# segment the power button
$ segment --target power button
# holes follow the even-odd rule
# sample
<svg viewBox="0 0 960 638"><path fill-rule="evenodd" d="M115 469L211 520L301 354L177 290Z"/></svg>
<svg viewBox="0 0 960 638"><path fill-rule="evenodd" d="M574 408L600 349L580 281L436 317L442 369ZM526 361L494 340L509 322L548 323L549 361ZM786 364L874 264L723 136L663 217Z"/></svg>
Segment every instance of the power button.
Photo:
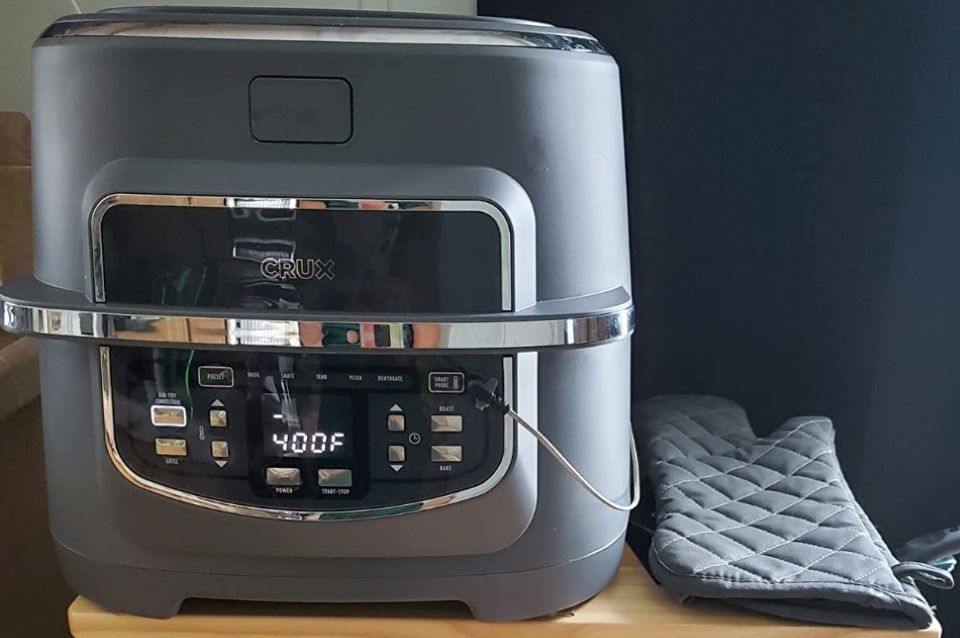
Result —
<svg viewBox="0 0 960 638"><path fill-rule="evenodd" d="M430 372L428 376L428 388L430 393L463 393L465 388L465 377L463 372Z"/></svg>

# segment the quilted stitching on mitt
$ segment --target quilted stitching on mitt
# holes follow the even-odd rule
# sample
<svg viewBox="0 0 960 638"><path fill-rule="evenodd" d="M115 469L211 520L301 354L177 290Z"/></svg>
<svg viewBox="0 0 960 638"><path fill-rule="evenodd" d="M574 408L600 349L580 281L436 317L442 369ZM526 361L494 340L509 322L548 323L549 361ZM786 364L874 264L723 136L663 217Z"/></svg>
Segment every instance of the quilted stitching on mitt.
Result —
<svg viewBox="0 0 960 638"><path fill-rule="evenodd" d="M912 582L900 582L890 568L896 562L851 494L835 455L833 423L825 417L792 418L773 435L758 439L751 430L745 412L734 403L714 397L659 397L640 405L635 420L644 449L644 463L656 497L657 525L651 547L651 567L681 593L727 597L759 595L775 597L777 592L808 592L811 597L828 597L832 585L839 591L865 591L877 599L864 601L867 606L899 606L905 599L929 609ZM684 583L698 583L684 592Z"/></svg>

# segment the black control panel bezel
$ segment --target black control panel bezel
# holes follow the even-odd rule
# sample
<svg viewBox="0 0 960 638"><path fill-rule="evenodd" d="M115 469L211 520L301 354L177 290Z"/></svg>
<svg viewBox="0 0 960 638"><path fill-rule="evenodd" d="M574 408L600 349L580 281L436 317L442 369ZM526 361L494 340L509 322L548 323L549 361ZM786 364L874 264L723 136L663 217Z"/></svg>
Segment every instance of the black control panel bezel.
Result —
<svg viewBox="0 0 960 638"><path fill-rule="evenodd" d="M119 463L148 484L163 486L167 491L248 507L313 512L343 512L412 505L473 490L498 481L510 466L515 435L502 416L491 410L480 411L469 396L455 387L470 377L495 378L502 388L510 384L513 357L498 355L333 355L318 353L289 354L258 351L196 350L173 348L109 347L111 408L110 435ZM258 392L282 374L290 392L317 394L350 403L354 455L350 458L275 458L265 454ZM185 427L155 425L151 419L151 407L157 404L182 406L187 413ZM299 468L302 484L296 488L267 485L265 475L268 467ZM200 369L230 368L230 387L201 387ZM462 432L436 432L430 427L432 415L456 414L463 417ZM186 441L186 457L160 456L155 447L157 438L180 438ZM350 470L350 487L324 487L318 477L319 470ZM445 463L432 459L432 447L459 444L464 455L460 463ZM208 411L215 401L221 403L229 416L227 428L212 428ZM386 416L398 407L407 422L403 432L389 431ZM213 459L210 445L214 439L229 442L229 459ZM407 456L402 463L392 463L386 454L388 445L403 445Z"/></svg>

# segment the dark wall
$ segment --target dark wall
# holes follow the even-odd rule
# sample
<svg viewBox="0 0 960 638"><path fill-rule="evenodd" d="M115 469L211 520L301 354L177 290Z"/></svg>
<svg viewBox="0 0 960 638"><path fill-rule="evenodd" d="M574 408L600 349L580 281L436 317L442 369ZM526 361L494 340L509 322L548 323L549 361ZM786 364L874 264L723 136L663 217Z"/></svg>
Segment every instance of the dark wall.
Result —
<svg viewBox="0 0 960 638"><path fill-rule="evenodd" d="M841 461L861 501L892 545L929 530L960 523L960 221L960 25L960 2L871 0L826 1L628 0L479 0L480 13L538 19L591 32L605 44L621 65L629 175L631 236L638 326L634 342L634 398L662 393L693 392L727 396L746 406L758 430L769 431L790 415L822 413L835 419ZM960 626L958 594L929 593L947 627Z"/></svg>

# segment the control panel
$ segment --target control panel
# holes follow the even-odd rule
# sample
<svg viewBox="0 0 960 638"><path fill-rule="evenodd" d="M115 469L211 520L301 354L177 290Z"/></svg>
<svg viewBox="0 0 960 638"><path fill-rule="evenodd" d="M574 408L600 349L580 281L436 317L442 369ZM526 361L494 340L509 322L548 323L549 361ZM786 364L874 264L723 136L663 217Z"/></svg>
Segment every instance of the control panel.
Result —
<svg viewBox="0 0 960 638"><path fill-rule="evenodd" d="M112 419L108 421L118 461L142 479L183 493L246 506L299 511L350 511L419 503L495 482L511 462L513 426L494 410L480 410L465 391L469 378L493 379L510 394L513 358L499 355L430 356L292 354L128 347L109 348Z"/></svg>

